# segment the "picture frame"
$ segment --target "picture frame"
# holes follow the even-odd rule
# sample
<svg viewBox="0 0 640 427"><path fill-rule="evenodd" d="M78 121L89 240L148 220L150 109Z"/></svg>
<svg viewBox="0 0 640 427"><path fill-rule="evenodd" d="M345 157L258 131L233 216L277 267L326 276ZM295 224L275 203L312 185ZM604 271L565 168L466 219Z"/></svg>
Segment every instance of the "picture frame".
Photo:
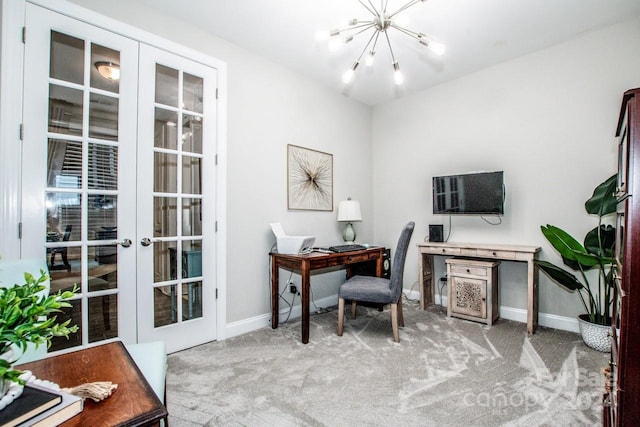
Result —
<svg viewBox="0 0 640 427"><path fill-rule="evenodd" d="M304 210L333 211L333 155L331 154L299 146L287 144L287 193L289 210Z"/></svg>

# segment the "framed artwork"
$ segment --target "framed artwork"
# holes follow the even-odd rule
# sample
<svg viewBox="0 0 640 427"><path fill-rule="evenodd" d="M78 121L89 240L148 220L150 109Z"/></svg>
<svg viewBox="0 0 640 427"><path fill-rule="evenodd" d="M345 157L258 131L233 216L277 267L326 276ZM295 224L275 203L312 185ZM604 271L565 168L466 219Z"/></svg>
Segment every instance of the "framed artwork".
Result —
<svg viewBox="0 0 640 427"><path fill-rule="evenodd" d="M294 145L287 145L288 210L310 210L333 211L333 154L326 153Z"/></svg>

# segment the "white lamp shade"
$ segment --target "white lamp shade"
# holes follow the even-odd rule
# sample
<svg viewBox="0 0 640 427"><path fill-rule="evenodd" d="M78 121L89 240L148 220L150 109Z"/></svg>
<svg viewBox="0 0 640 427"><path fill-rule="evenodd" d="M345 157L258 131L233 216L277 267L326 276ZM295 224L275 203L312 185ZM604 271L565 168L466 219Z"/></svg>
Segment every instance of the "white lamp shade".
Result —
<svg viewBox="0 0 640 427"><path fill-rule="evenodd" d="M353 200L348 200L339 202L338 207L338 221L345 222L362 221L360 205L359 201Z"/></svg>

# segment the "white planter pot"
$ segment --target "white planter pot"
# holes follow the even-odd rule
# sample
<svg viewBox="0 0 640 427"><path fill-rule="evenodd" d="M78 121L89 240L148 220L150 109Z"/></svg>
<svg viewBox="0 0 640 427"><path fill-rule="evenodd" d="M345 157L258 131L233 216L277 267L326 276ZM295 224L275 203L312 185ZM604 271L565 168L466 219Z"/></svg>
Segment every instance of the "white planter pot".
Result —
<svg viewBox="0 0 640 427"><path fill-rule="evenodd" d="M0 380L0 410L4 409L7 406L11 403L18 397L22 394L23 386L18 383L1 379ZM0 358L11 362L14 358L14 353L12 349L11 349L6 352L0 355Z"/></svg>
<svg viewBox="0 0 640 427"><path fill-rule="evenodd" d="M585 344L591 348L603 352L611 352L611 334L610 336L611 326L601 325L595 324L588 321L588 315L584 314L578 317L579 327L580 333Z"/></svg>

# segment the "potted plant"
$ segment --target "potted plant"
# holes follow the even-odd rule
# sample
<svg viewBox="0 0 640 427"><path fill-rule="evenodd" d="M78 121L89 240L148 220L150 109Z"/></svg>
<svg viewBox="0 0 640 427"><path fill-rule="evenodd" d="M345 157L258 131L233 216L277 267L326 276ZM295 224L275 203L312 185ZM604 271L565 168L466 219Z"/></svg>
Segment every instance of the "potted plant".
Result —
<svg viewBox="0 0 640 427"><path fill-rule="evenodd" d="M586 212L599 218L597 226L586 234L583 244L561 229L552 225L541 226L542 232L549 242L561 255L565 266L578 273L578 277L564 268L547 261L537 260L538 267L555 282L569 291L578 294L586 312L578 317L581 335L587 345L599 351L610 351L610 342L609 331L611 323L612 289L614 285L613 267L615 262L615 244L616 228L605 221L606 217L616 212L618 201L615 194L618 176L614 175L595 188L593 194L585 203Z"/></svg>
<svg viewBox="0 0 640 427"><path fill-rule="evenodd" d="M71 319L59 324L56 315L52 315L72 305L68 301L77 291L76 287L71 291L61 291L48 296L43 292L46 287L42 284L49 278L42 269L40 278L36 279L31 273L24 273L25 284L0 288L0 397L4 396L11 383L25 384L19 377L23 372L11 368L15 362L13 354L13 345L23 353L27 348L28 343L35 344L36 348L40 345L50 346L52 337L67 336L71 333L77 331L77 325L69 326Z"/></svg>

